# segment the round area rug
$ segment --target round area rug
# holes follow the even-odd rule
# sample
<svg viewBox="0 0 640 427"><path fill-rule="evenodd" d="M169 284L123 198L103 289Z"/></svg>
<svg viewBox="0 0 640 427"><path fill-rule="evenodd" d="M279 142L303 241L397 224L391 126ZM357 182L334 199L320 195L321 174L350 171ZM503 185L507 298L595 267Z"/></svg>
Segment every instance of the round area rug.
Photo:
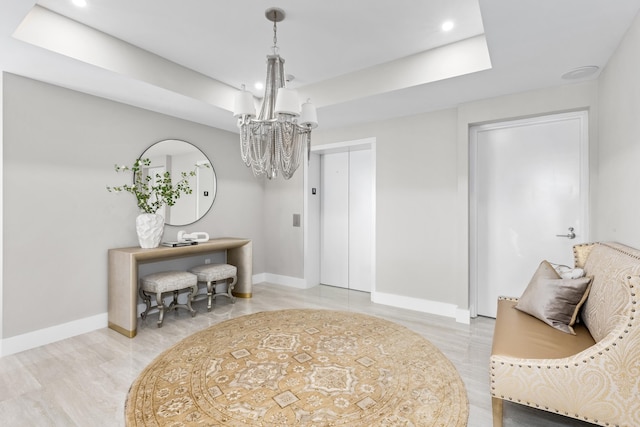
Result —
<svg viewBox="0 0 640 427"><path fill-rule="evenodd" d="M295 309L256 313L223 322L186 338L157 357L133 383L126 401L126 422L127 426L362 426L467 426L468 402L463 382L451 362L430 342L403 326L375 317L349 312Z"/></svg>

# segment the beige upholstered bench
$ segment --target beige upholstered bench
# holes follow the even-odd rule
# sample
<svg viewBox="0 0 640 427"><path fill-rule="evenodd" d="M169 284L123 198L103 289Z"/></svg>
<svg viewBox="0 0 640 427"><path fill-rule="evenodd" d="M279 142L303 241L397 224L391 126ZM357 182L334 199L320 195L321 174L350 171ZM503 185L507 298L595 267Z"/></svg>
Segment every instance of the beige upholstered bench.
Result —
<svg viewBox="0 0 640 427"><path fill-rule="evenodd" d="M229 264L204 264L191 268L189 271L197 276L197 282L206 283L207 291L206 295L202 295L194 296L194 301L199 299L208 298L207 309L209 312L212 307L212 300L221 295L229 297L234 304L235 298L232 293L237 280L237 267ZM227 287L226 292L222 293L216 292L216 286L218 281L227 281Z"/></svg>
<svg viewBox="0 0 640 427"><path fill-rule="evenodd" d="M592 277L591 286L581 312L581 322L573 325L574 334L565 333L514 307L522 298L499 298L490 364L493 411L493 426L502 427L503 401L508 401L552 412L604 426L640 427L640 319L638 315L640 283L640 251L617 243L595 243L574 246L575 267L583 269L587 277Z"/></svg>
<svg viewBox="0 0 640 427"><path fill-rule="evenodd" d="M156 309L159 311L159 318L157 322L158 327L162 327L165 311L180 308L184 308L188 310L193 317L196 313L191 306L191 302L198 289L197 280L197 276L191 273L183 271L168 271L150 274L141 278L140 283L139 293L146 305L146 310L141 314L141 318L144 320L151 310ZM178 295L180 290L190 289L186 304L178 304ZM173 300L168 307L164 307L163 294L173 291ZM151 306L151 295L155 295L156 299L156 305Z"/></svg>

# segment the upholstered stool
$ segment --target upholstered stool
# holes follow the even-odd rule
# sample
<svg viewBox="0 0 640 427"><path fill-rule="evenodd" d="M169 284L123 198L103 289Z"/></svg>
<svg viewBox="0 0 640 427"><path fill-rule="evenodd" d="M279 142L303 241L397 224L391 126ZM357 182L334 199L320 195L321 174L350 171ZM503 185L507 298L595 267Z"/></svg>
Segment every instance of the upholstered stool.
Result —
<svg viewBox="0 0 640 427"><path fill-rule="evenodd" d="M210 311L212 307L212 300L221 295L229 297L234 304L235 302L235 298L232 293L234 287L237 281L237 267L229 264L204 264L189 269L189 271L197 276L198 282L202 282L206 283L207 289L207 293L206 297L208 300L207 310ZM218 281L223 281L227 281L227 289L226 293L217 293L215 287ZM203 299L205 296L204 294L198 296L195 300ZM231 283L229 283L229 279L231 279Z"/></svg>
<svg viewBox="0 0 640 427"><path fill-rule="evenodd" d="M162 326L165 310L184 308L190 311L193 318L196 313L191 306L192 297L198 292L198 280L197 276L191 273L183 271L169 271L156 273L145 276L140 279L140 286L139 293L146 305L146 309L141 315L142 319L145 319L151 309L158 309L159 313L159 318L157 322L158 327ZM178 297L179 291L190 288L186 304L178 304ZM166 309L161 295L168 292L173 292L173 300ZM151 296L154 293L156 297L156 305L151 306Z"/></svg>

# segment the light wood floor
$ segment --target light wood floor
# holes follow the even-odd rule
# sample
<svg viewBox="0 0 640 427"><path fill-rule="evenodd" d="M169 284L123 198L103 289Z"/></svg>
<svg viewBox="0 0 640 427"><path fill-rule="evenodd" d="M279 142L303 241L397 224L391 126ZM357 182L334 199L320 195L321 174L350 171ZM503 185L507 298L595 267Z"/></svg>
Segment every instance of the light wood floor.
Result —
<svg viewBox="0 0 640 427"><path fill-rule="evenodd" d="M369 294L324 286L301 290L268 284L254 285L254 298L240 299L233 305L225 298L218 298L211 313L206 312L206 300L195 303L198 314L193 319L183 310L177 316L172 313L165 317L164 326L156 329L157 313L139 325L137 338L129 339L109 329L103 329L13 355L0 358L0 425L6 427L21 426L124 426L124 403L130 385L142 369L161 352L179 340L197 331L225 320L260 311L293 308L321 308L359 312L381 317L401 324L417 332L432 342L454 363L466 385L470 404L469 427L491 427L491 410L488 365L494 320L486 318L472 319L471 325L461 325L450 319L371 303ZM542 427L565 426L590 426L590 424L513 404L505 403L505 427L537 426Z"/></svg>

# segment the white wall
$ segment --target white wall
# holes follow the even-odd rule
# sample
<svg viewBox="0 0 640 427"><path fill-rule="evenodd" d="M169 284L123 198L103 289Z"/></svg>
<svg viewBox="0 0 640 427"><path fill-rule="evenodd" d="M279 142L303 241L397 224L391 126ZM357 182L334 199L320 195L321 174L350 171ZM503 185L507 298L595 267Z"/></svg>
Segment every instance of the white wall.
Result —
<svg viewBox="0 0 640 427"><path fill-rule="evenodd" d="M4 145L4 132L2 131L4 119L4 89L3 91L5 77L4 73L0 73L0 148ZM0 277L0 357L3 353L4 355L3 348L2 334L4 322L3 310L4 304L4 296L2 290L2 277ZM0 197L0 243L3 242L4 216L4 201L3 197ZM0 186L4 194L4 150L0 149ZM3 272L4 252L4 244L0 244L0 272Z"/></svg>
<svg viewBox="0 0 640 427"><path fill-rule="evenodd" d="M132 163L150 145L162 139L181 139L193 143L210 158L218 178L218 191L213 208L203 219L187 227L187 231L206 231L212 236L239 236L253 239L254 273L265 272L261 210L264 203L263 183L256 180L240 160L237 135L224 131L102 99L10 74L4 74L4 143L3 234L4 252L2 330L3 339L105 314L107 310L107 249L137 245L134 222L137 210L133 196L127 193L115 194L107 192L105 187L118 182L113 164ZM178 228L167 226L164 233L167 240L175 239Z"/></svg>
<svg viewBox="0 0 640 427"><path fill-rule="evenodd" d="M377 259L377 291L384 295L387 303L444 315L463 316L469 305L468 251L468 129L473 124L565 111L585 109L590 111L590 136L592 147L597 148L597 82L588 82L494 98L465 104L456 108L336 130L325 131L317 130L313 136L313 144L323 144L374 136L378 141L377 170L376 236ZM593 172L597 163L593 161Z"/></svg>
<svg viewBox="0 0 640 427"><path fill-rule="evenodd" d="M303 217L303 223L304 235L303 239L304 247L304 269L305 287L311 287L320 284L320 213L321 207L319 190L320 186L321 173L320 168L320 154L316 153L310 152L305 172L304 183L302 189L303 205L307 208ZM313 194L314 187L317 191Z"/></svg>
<svg viewBox="0 0 640 427"><path fill-rule="evenodd" d="M265 202L259 215L263 218L265 228L264 235L266 245L265 258L266 271L272 275L266 280L277 283L292 285L298 287L305 287L304 278L303 212L303 198L302 192L304 176L303 171L305 166L301 165L294 175L287 181L280 176L273 180L265 180ZM301 220L300 227L293 227L293 214L300 214Z"/></svg>
<svg viewBox="0 0 640 427"><path fill-rule="evenodd" d="M432 301L459 306L466 303L463 289L452 289L456 286L450 278L454 274L458 257L455 237L456 217L457 185L456 160L457 156L456 137L457 112L455 108L431 113L329 131L316 131L312 138L314 146L372 137L376 137L376 291L381 294L409 298L413 301Z"/></svg>
<svg viewBox="0 0 640 427"><path fill-rule="evenodd" d="M596 153L598 141L597 135L598 123L597 98L597 81L585 82L498 97L465 104L458 108L457 140L458 150L458 199L457 208L458 222L456 227L459 251L458 267L455 271L456 282L460 284L459 289L468 290L469 278L469 202L468 182L469 178L469 130L472 125L569 111L584 110L589 113L590 176L591 181L597 178L597 160ZM589 204L593 206L596 196L592 187ZM467 307L469 303L469 291L465 296Z"/></svg>
<svg viewBox="0 0 640 427"><path fill-rule="evenodd" d="M12 75L4 74L3 146L4 256L2 338L19 335L106 312L106 249L135 244L135 203L103 190L114 178L113 164L132 161L154 142L171 137L190 141L211 158L219 180L218 194L212 211L189 230L207 231L212 235L235 235L254 239L254 271L294 280L304 278L303 228L292 227L292 214L303 213L303 173L298 173L289 181L257 181L239 160L236 135ZM468 128L473 124L586 108L590 116L592 236L597 240L617 240L640 248L640 232L636 214L640 203L636 195L640 178L640 84L636 76L640 75L640 24L637 18L598 81L539 90L468 103L457 108L334 130L314 130L313 145L377 137L377 291L397 298L392 303L430 311L432 302L464 309L468 308ZM167 226L167 238L175 237L177 229Z"/></svg>
<svg viewBox="0 0 640 427"><path fill-rule="evenodd" d="M639 15L632 24L625 37L605 68L599 79L599 108L600 112L599 145L597 153L599 160L598 180L594 183L598 193L598 203L594 206L595 234L598 240L613 240L638 248L640 247L640 223L638 213L640 209L640 22Z"/></svg>

